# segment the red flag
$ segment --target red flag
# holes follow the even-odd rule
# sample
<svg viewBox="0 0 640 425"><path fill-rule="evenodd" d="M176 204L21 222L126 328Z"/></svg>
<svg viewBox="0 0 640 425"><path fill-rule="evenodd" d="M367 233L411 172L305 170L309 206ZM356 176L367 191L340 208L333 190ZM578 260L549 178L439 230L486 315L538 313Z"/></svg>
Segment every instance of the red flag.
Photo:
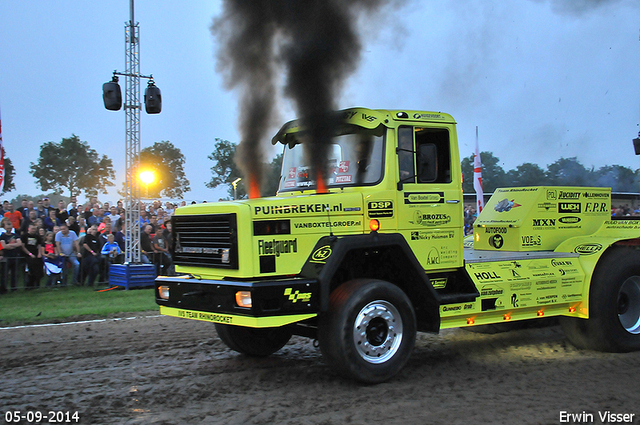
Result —
<svg viewBox="0 0 640 425"><path fill-rule="evenodd" d="M476 191L477 203L477 209L478 215L484 207L484 198L482 182L482 166L481 159L479 151L478 138L478 127L476 127L476 139L474 161L474 190Z"/></svg>

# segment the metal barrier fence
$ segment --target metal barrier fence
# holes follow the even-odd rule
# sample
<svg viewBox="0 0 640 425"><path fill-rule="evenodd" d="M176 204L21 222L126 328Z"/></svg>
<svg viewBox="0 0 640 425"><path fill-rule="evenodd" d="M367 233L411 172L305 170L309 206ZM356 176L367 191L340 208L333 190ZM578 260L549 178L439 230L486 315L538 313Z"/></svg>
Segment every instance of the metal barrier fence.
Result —
<svg viewBox="0 0 640 425"><path fill-rule="evenodd" d="M115 258L110 258L106 256L80 258L74 257L65 258L59 274L48 272L44 261L35 262L24 257L0 257L0 293L13 290L31 289L49 287L79 285L104 285L109 283L109 264L122 264L125 256L121 255ZM173 266L169 257L160 252L148 254L148 260L156 266L156 274L173 274Z"/></svg>

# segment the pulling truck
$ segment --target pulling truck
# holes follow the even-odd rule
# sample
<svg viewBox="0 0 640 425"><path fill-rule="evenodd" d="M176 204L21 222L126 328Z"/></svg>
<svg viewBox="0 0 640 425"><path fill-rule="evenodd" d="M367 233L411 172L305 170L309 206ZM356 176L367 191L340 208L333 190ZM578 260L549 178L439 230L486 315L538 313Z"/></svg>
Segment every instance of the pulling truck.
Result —
<svg viewBox="0 0 640 425"><path fill-rule="evenodd" d="M178 209L172 218L174 239L172 255L179 277L157 277L156 298L161 314L213 323L220 338L230 349L252 356L267 356L282 348L294 334L317 339L328 365L347 377L374 384L391 378L404 366L413 349L417 332L432 332L455 327L501 328L518 322L558 316L568 339L577 347L611 352L640 350L640 221L610 218L611 189L591 187L525 187L497 189L475 222L473 237L465 239L463 228L463 200L456 123L450 115L438 112L377 110L355 108L339 111L340 123L328 149L327 193L318 193L304 148L308 135L300 121L288 122L271 141L284 146L282 176L276 197L193 205Z"/></svg>

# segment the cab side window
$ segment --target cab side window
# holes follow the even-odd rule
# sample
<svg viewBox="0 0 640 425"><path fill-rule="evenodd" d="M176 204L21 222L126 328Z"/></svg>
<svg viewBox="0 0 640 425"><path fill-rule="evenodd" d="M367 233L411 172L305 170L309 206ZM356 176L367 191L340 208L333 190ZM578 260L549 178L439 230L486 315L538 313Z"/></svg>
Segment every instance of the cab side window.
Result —
<svg viewBox="0 0 640 425"><path fill-rule="evenodd" d="M448 130L443 128L428 128L403 126L398 129L398 158L400 178L400 183L451 183L451 161L449 135Z"/></svg>
<svg viewBox="0 0 640 425"><path fill-rule="evenodd" d="M447 129L439 128L415 128L415 135L417 174L418 183L451 183L451 159L450 150L449 133Z"/></svg>

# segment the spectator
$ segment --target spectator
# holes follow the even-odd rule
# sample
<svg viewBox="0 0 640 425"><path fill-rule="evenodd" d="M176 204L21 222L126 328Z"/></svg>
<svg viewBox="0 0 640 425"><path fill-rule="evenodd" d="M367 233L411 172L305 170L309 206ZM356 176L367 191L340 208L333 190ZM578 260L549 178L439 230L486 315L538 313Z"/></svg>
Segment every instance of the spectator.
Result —
<svg viewBox="0 0 640 425"><path fill-rule="evenodd" d="M4 216L4 213L8 211L8 205L9 203L6 199L4 202L3 200L2 209L0 211L0 217Z"/></svg>
<svg viewBox="0 0 640 425"><path fill-rule="evenodd" d="M43 264L42 260L43 254L43 240L39 234L35 224L31 223L28 228L28 232L21 235L22 247L23 253L26 260L25 289L32 289L39 287L43 272Z"/></svg>
<svg viewBox="0 0 640 425"><path fill-rule="evenodd" d="M158 229L152 241L154 252L156 252L156 264L159 274L170 275L169 269L172 267L172 261L170 253L170 243L167 236L171 237L171 225L170 221L167 225L167 229L162 230Z"/></svg>
<svg viewBox="0 0 640 425"><path fill-rule="evenodd" d="M54 226L59 226L63 223L62 222L61 220L57 218L57 212L55 209L51 208L49 210L49 216L44 219L43 222L44 226L47 231L53 231Z"/></svg>
<svg viewBox="0 0 640 425"><path fill-rule="evenodd" d="M98 204L94 204L94 205L91 211L91 215L88 217L86 221L88 226L92 226L94 225L98 226L103 221L103 217L100 214L100 208Z"/></svg>
<svg viewBox="0 0 640 425"><path fill-rule="evenodd" d="M88 229L83 241L84 250L82 252L82 268L84 276L88 276L87 286L93 286L99 270L100 260L100 250L101 248L97 233L97 226L93 225L88 228ZM85 282L81 282L82 285Z"/></svg>
<svg viewBox="0 0 640 425"><path fill-rule="evenodd" d="M36 211L31 210L26 218L24 219L23 220L19 230L19 234L27 233L29 224L33 223L35 224L37 220L37 215Z"/></svg>
<svg viewBox="0 0 640 425"><path fill-rule="evenodd" d="M0 253L2 257L0 260L0 294L7 292L7 284L6 279L10 279L10 287L12 291L16 290L17 275L20 250L22 246L22 241L16 235L11 220L7 217L0 219L0 226L3 231L0 235L0 245L2 249Z"/></svg>
<svg viewBox="0 0 640 425"><path fill-rule="evenodd" d="M116 227L120 227L122 225L121 220L121 215L119 214L116 206L111 206L110 209L110 215L112 225Z"/></svg>
<svg viewBox="0 0 640 425"><path fill-rule="evenodd" d="M164 210L167 217L169 217L174 213L175 209L174 205L170 202L167 202L166 201Z"/></svg>
<svg viewBox="0 0 640 425"><path fill-rule="evenodd" d="M29 208L29 204L27 199L25 198L24 197L21 201L21 206L19 210L18 210L21 214L23 218L26 218L28 216Z"/></svg>
<svg viewBox="0 0 640 425"><path fill-rule="evenodd" d="M57 254L55 245L54 234L53 232L48 232L45 236L43 256L44 258L45 271L48 276L45 286L50 288L60 281L60 275L62 271L61 267L62 263L61 259Z"/></svg>
<svg viewBox="0 0 640 425"><path fill-rule="evenodd" d="M115 236L111 233L107 236L107 240L101 249L101 255L108 259L108 263L121 263L122 252L120 247L115 241Z"/></svg>
<svg viewBox="0 0 640 425"><path fill-rule="evenodd" d="M53 209L54 210L56 209L52 207L50 203L50 199L47 197L45 197L42 199L43 203L43 207L47 216L49 215L49 211Z"/></svg>
<svg viewBox="0 0 640 425"><path fill-rule="evenodd" d="M159 227L157 223L157 217L156 215L152 215L149 219L149 225L153 226L152 227L152 230L151 235L155 234Z"/></svg>
<svg viewBox="0 0 640 425"><path fill-rule="evenodd" d="M122 252L124 252L126 247L125 244L125 236L123 230L122 232L122 227L118 227L118 231L114 233L115 241L119 246Z"/></svg>
<svg viewBox="0 0 640 425"><path fill-rule="evenodd" d="M9 202L8 208L8 212L7 212L3 215L10 220L12 224L13 229L17 229L18 233L20 228L23 217L22 213L18 211L14 211L13 204Z"/></svg>
<svg viewBox="0 0 640 425"><path fill-rule="evenodd" d="M79 262L77 258L79 253L78 237L76 233L70 229L65 222L61 226L60 232L55 235L55 241L58 255L62 258L62 266L63 272L62 281L64 286L68 282L66 264L68 263L72 265L73 269L73 284L78 284L79 271L80 267Z"/></svg>
<svg viewBox="0 0 640 425"><path fill-rule="evenodd" d="M37 213L38 218L40 218L44 220L44 218L48 217L48 210L45 210L44 205L44 201L42 200L38 200L37 202L37 206L35 209ZM32 202L29 203L32 204Z"/></svg>
<svg viewBox="0 0 640 425"><path fill-rule="evenodd" d="M66 209L70 216L73 216L77 218L77 217L79 213L77 204L77 200L76 196L71 196L71 202L67 205Z"/></svg>
<svg viewBox="0 0 640 425"><path fill-rule="evenodd" d="M68 219L69 215L69 213L65 207L63 199L58 202L58 207L56 211L56 217L61 221L59 222L64 222Z"/></svg>
<svg viewBox="0 0 640 425"><path fill-rule="evenodd" d="M67 221L69 230L70 230L74 231L78 236L80 233L80 226L76 219L77 218L72 215L70 215Z"/></svg>
<svg viewBox="0 0 640 425"><path fill-rule="evenodd" d="M143 229L141 233L140 239L141 257L141 261L147 264L152 263L153 256L154 252L151 241L151 236L150 236L152 229L151 225L147 224Z"/></svg>

